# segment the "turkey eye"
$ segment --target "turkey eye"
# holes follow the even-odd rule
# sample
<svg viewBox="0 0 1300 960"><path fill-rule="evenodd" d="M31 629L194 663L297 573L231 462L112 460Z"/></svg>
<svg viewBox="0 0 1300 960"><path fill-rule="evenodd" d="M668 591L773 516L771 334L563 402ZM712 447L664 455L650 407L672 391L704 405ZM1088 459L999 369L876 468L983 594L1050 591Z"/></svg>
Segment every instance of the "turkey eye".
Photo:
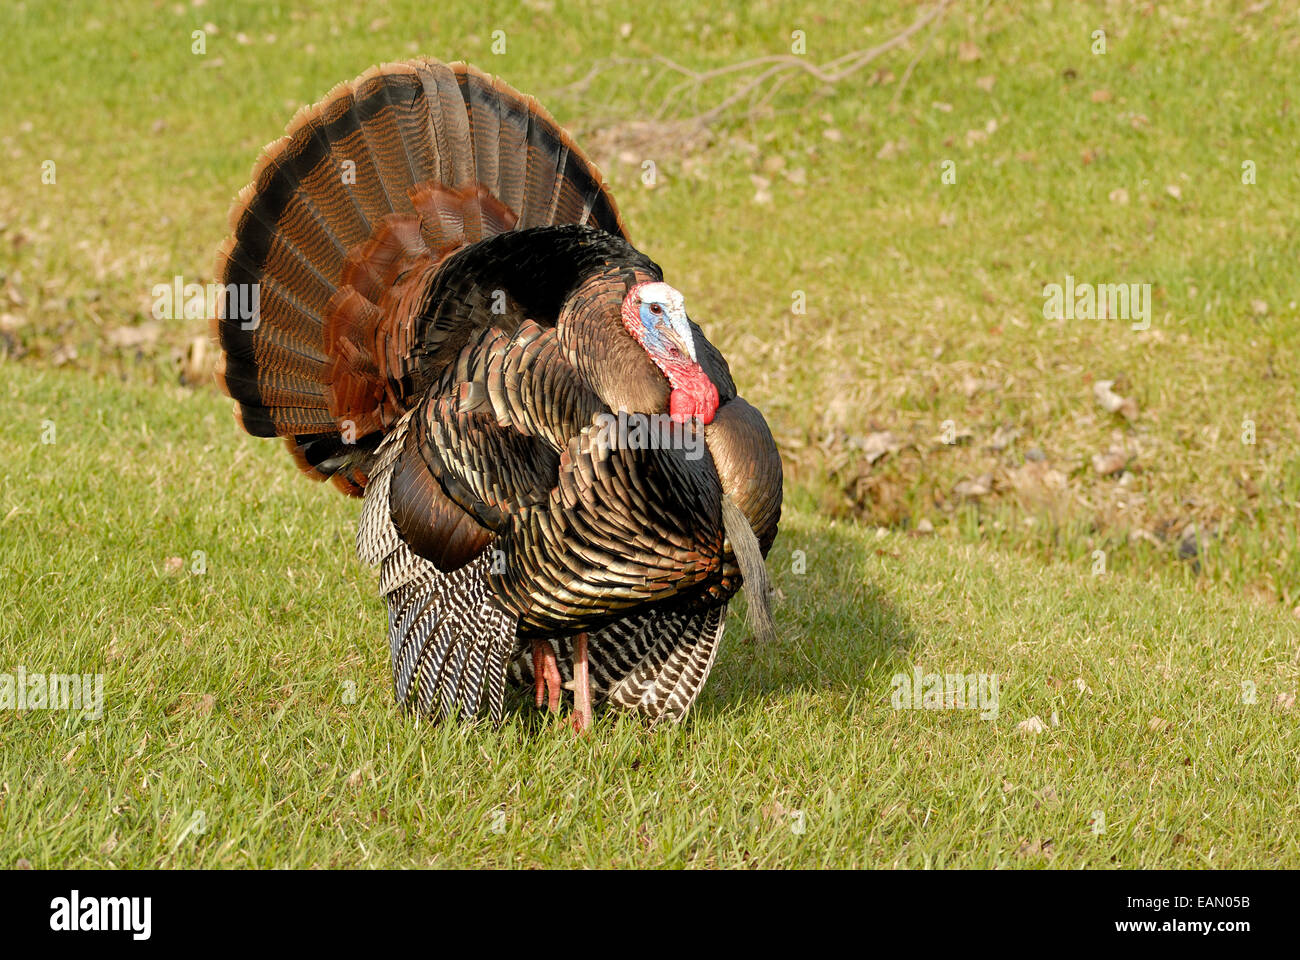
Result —
<svg viewBox="0 0 1300 960"><path fill-rule="evenodd" d="M650 308L652 314L657 315L662 315L663 309L661 305L657 303L651 303Z"/></svg>

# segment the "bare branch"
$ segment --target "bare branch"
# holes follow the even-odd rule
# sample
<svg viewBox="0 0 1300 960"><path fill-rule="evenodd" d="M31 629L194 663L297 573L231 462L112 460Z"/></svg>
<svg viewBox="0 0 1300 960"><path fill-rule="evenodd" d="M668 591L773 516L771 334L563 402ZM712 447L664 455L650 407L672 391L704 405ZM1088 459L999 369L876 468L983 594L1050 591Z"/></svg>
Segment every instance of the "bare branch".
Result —
<svg viewBox="0 0 1300 960"><path fill-rule="evenodd" d="M788 80L800 75L810 76L825 86L833 86L858 71L884 54L899 47L942 15L953 0L941 0L908 27L875 47L847 53L820 65L809 62L806 58L790 54L776 54L757 57L706 70L694 70L660 54L647 58L612 57L599 61L579 80L557 91L561 95L583 95L598 77L612 68L655 66L659 68L647 86L651 87L664 75L674 75L680 77L668 90L651 115L661 121L679 107L682 96L689 91L694 102L702 86L716 79L762 69L742 82L713 107L683 119L705 128L719 120L737 104L748 100L750 115L768 105ZM904 82L910 76L921 56L919 52L907 68Z"/></svg>

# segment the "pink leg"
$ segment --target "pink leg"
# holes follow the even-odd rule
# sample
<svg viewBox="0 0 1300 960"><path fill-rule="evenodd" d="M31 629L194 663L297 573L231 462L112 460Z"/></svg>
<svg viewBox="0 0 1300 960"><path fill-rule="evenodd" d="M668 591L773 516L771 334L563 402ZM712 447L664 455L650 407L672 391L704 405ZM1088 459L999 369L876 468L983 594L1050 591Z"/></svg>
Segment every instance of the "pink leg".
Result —
<svg viewBox="0 0 1300 960"><path fill-rule="evenodd" d="M558 712L560 699L561 679L556 662L556 654L550 642L545 640L534 640L532 651L535 691L535 704L538 708L542 707L544 700L548 701L548 710L553 713Z"/></svg>
<svg viewBox="0 0 1300 960"><path fill-rule="evenodd" d="M592 711L587 656L588 636L585 632L577 635L575 639L573 673L573 686L575 706L573 724L575 732L582 735L592 724Z"/></svg>

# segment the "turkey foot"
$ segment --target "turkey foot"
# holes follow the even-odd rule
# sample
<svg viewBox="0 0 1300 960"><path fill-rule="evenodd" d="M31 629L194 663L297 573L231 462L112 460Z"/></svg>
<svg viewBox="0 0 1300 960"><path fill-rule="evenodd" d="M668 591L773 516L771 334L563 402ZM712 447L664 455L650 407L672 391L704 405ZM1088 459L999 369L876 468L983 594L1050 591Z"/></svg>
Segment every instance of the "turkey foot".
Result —
<svg viewBox="0 0 1300 960"><path fill-rule="evenodd" d="M540 709L545 699L548 703L548 711L555 713L559 711L561 680L556 661L556 652L548 640L533 640L532 652L535 692L535 705Z"/></svg>
<svg viewBox="0 0 1300 960"><path fill-rule="evenodd" d="M587 654L588 634L584 632L576 635L574 648L573 675L574 708L573 727L576 733L583 734L592 725L592 713Z"/></svg>

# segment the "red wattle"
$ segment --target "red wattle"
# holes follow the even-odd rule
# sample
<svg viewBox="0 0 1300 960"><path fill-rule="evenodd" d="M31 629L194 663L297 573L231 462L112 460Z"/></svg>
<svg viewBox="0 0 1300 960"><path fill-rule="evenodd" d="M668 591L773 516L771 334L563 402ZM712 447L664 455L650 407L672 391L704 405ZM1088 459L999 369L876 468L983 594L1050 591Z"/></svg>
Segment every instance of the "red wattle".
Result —
<svg viewBox="0 0 1300 960"><path fill-rule="evenodd" d="M686 422L693 418L697 418L705 425L711 423L715 416L719 403L719 395L716 387L709 378L700 371L698 375L682 380L670 391L669 410L671 418L676 422Z"/></svg>

